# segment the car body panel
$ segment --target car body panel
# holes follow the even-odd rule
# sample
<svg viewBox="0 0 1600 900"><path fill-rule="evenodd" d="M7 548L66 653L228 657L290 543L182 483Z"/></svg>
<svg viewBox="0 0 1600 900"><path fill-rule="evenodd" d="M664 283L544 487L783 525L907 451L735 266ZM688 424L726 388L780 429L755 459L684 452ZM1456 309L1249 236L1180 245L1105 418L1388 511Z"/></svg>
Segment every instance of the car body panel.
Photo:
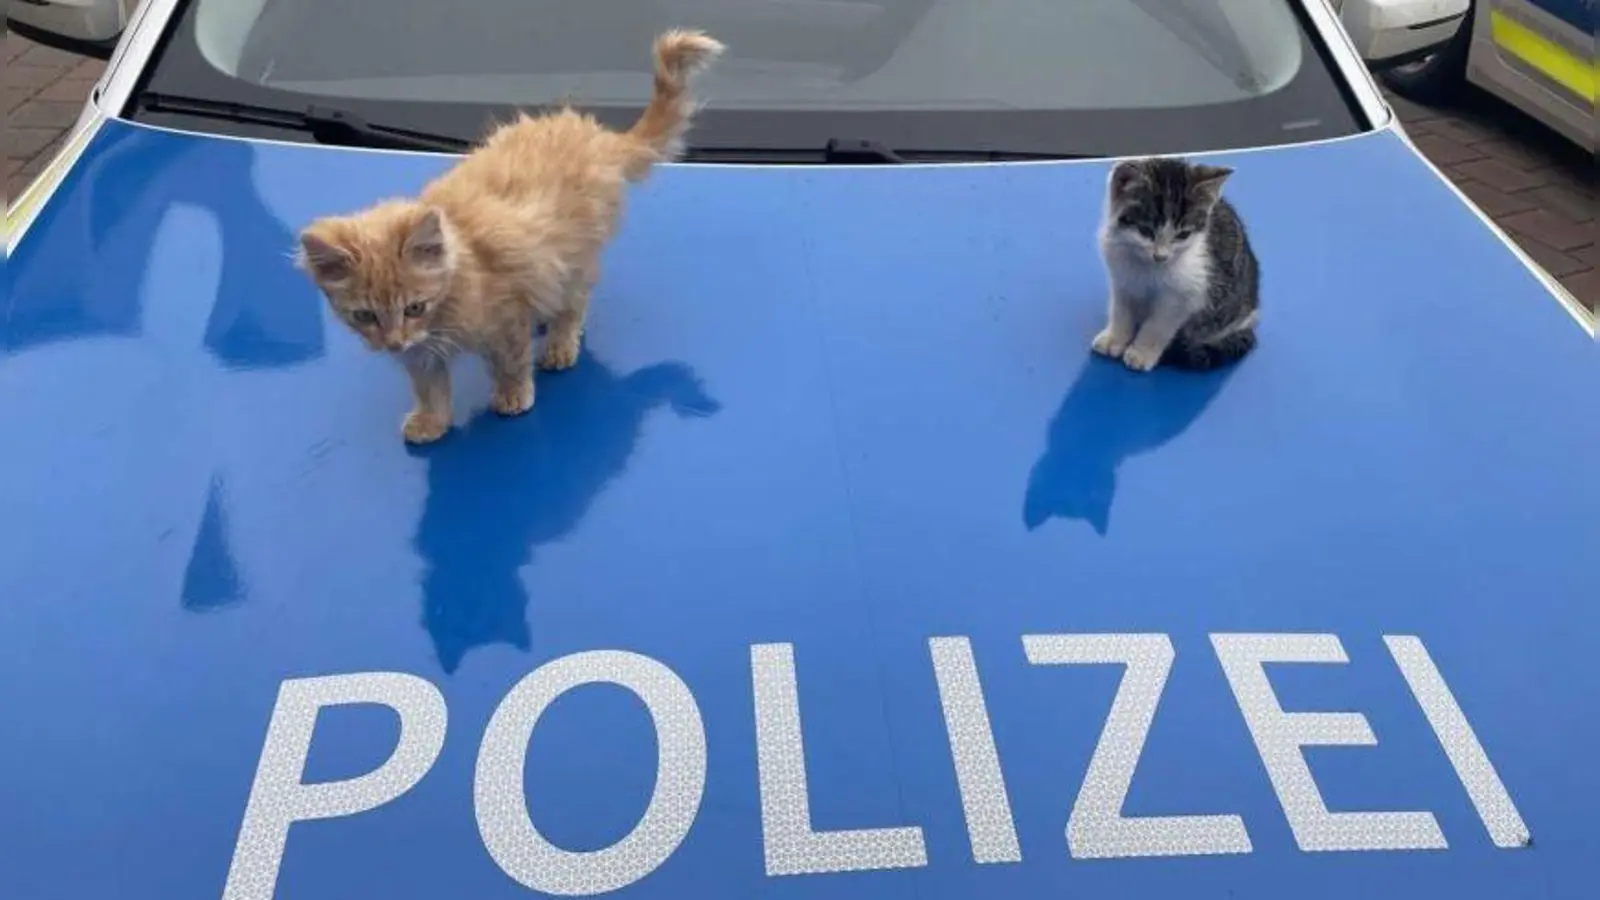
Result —
<svg viewBox="0 0 1600 900"><path fill-rule="evenodd" d="M529 671L569 653L621 649L660 660L690 687L704 722L709 776L693 827L665 864L615 897L933 898L1079 896L1580 898L1592 890L1600 721L1588 714L1600 685L1595 655L1600 352L1525 266L1395 133L1212 157L1238 168L1227 190L1251 227L1266 278L1261 347L1238 367L1211 374L1134 374L1086 352L1104 313L1105 283L1093 242L1108 163L836 168L667 166L636 191L597 294L581 365L540 379L536 409L515 421L483 415L488 388L475 364L458 367L459 430L434 447L409 451L397 435L409 392L392 361L365 352L288 260L295 231L312 218L418 189L448 158L187 136L110 120L92 138L14 250L1 344L0 678L11 728L0 754L0 867L9 897L220 897L282 681L368 671L412 673L437 685L450 710L443 753L415 789L369 813L292 826L277 885L280 897L529 897L487 854L474 815L474 764L495 706ZM1335 634L1350 664L1269 668L1285 709L1363 712L1378 746L1308 752L1322 795L1335 810L1430 810L1448 850L1320 853L1300 851L1209 638L1231 632ZM1021 637L1057 633L1168 635L1177 655L1125 803L1127 816L1239 814L1253 852L1163 859L1074 860L1062 833L1119 683L1117 666L1032 667ZM648 715L619 688L587 688L561 698L537 726L525 774L535 823L558 846L593 851L626 835L651 795L656 752ZM792 645L815 829L921 827L928 865L889 871L774 877L765 874L751 647ZM1020 863L974 863L928 640L970 638L1020 843ZM1417 635L1432 656L1536 840L1533 849L1497 849L1385 645L1387 635ZM399 731L383 709L343 708L317 721L305 781L343 780L381 764Z"/></svg>
<svg viewBox="0 0 1600 900"><path fill-rule="evenodd" d="M1597 10L1593 0L1480 0L1468 60L1468 78L1534 116L1590 151L1597 151L1596 88L1600 75L1600 59L1596 55Z"/></svg>
<svg viewBox="0 0 1600 900"><path fill-rule="evenodd" d="M1557 18L1581 32L1592 32L1597 20L1596 4L1591 0L1511 0L1538 8Z"/></svg>

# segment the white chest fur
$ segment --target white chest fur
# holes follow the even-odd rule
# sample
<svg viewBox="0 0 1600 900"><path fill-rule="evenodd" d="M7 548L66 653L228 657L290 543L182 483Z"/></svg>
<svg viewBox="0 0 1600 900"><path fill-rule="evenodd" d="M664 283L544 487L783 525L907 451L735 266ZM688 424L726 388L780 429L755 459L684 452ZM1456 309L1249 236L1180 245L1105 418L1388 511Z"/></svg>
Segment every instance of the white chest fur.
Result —
<svg viewBox="0 0 1600 900"><path fill-rule="evenodd" d="M1176 301L1192 308L1204 306L1210 279L1209 255L1205 235L1200 235L1180 253L1165 261L1154 261L1143 248L1131 247L1112 238L1102 238L1102 248L1113 289L1128 300L1144 304Z"/></svg>

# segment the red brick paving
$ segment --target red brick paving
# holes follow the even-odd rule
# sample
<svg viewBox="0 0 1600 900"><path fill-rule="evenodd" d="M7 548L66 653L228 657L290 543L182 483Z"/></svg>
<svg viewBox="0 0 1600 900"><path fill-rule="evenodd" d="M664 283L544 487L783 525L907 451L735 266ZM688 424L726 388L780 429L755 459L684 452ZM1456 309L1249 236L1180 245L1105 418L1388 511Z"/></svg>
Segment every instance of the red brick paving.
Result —
<svg viewBox="0 0 1600 900"><path fill-rule="evenodd" d="M1455 109L1432 109L1391 97L1408 131L1418 145L1464 192L1591 310L1600 312L1600 253L1596 247L1596 173L1593 158L1505 104L1475 92ZM48 162L104 66L99 62L36 45L13 34L5 35L4 102L7 116L5 137L7 198L14 197Z"/></svg>
<svg viewBox="0 0 1600 900"><path fill-rule="evenodd" d="M4 66L3 79L6 120L4 139L7 201L13 200L52 158L66 131L75 121L90 90L103 71L104 63L31 43L8 31L4 40Z"/></svg>

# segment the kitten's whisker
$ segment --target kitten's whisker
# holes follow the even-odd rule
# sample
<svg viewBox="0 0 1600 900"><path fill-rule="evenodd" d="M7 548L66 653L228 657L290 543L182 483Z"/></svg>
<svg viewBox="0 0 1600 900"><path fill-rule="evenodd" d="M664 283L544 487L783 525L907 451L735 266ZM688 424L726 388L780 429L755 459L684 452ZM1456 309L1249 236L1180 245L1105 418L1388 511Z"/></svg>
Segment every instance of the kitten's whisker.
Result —
<svg viewBox="0 0 1600 900"><path fill-rule="evenodd" d="M453 355L451 346L429 341L426 345L429 353L442 364L449 364Z"/></svg>
<svg viewBox="0 0 1600 900"><path fill-rule="evenodd" d="M462 342L463 335L452 331L430 333L430 339L434 340L443 348L455 352L466 352L466 345Z"/></svg>

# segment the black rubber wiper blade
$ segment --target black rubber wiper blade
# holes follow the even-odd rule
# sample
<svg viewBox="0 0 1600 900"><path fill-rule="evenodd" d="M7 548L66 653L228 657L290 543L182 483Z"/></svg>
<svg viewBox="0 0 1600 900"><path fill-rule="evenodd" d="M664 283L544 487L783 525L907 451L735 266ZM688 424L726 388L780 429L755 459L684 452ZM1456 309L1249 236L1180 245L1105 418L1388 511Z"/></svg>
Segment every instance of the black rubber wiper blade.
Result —
<svg viewBox="0 0 1600 900"><path fill-rule="evenodd" d="M823 151L826 163L844 165L879 164L903 164L907 161L894 150L876 140L848 139L833 138L828 140Z"/></svg>
<svg viewBox="0 0 1600 900"><path fill-rule="evenodd" d="M1100 154L976 149L954 150L902 150L898 152L904 162L909 163L966 162L1012 162L1080 160L1105 158Z"/></svg>
<svg viewBox="0 0 1600 900"><path fill-rule="evenodd" d="M698 146L689 148L683 155L682 160L690 162L706 162L817 165L901 164L906 161L890 148L876 141L860 140L830 139L822 148L812 147L791 148L781 147L734 147Z"/></svg>
<svg viewBox="0 0 1600 900"><path fill-rule="evenodd" d="M372 124L352 111L314 104L298 109L287 109L204 98L147 92L139 96L138 103L141 110L259 124L307 133L319 143L340 146L460 153L470 148L471 142L450 136Z"/></svg>
<svg viewBox="0 0 1600 900"><path fill-rule="evenodd" d="M831 139L821 148L753 148L702 146L690 148L683 157L686 162L815 165L864 165L969 162L993 162L1067 160L1097 158L1087 154L975 149L913 150L892 148L877 140Z"/></svg>

